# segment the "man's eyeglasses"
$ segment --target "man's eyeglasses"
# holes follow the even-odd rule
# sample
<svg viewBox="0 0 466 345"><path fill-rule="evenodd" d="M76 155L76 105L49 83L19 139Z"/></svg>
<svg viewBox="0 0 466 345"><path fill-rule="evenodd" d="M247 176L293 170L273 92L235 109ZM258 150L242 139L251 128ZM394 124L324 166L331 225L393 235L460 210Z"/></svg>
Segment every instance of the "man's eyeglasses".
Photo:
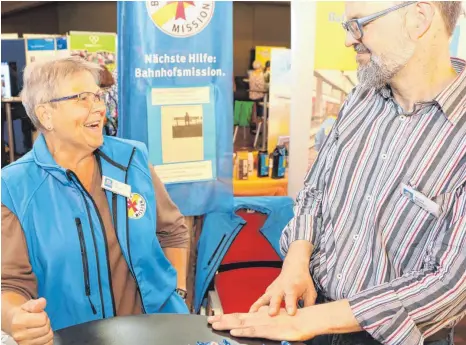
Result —
<svg viewBox="0 0 466 345"><path fill-rule="evenodd" d="M106 95L106 92L100 92L96 93L90 92L84 92L77 94L63 97L50 100L48 103L55 103L63 101L72 100L76 99L78 102L87 103L104 103Z"/></svg>
<svg viewBox="0 0 466 345"><path fill-rule="evenodd" d="M361 40L364 34L363 27L371 22L392 12L412 4L416 3L416 1L408 1L398 5L391 7L387 9L368 16L363 17L358 19L353 19L342 23L343 28L353 36L357 40Z"/></svg>

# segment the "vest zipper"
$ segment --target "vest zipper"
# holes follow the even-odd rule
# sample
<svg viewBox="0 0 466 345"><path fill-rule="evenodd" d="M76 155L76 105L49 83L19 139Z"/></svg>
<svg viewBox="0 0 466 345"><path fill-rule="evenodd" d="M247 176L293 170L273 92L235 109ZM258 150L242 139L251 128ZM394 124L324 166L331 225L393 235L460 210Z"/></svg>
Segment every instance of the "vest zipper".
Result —
<svg viewBox="0 0 466 345"><path fill-rule="evenodd" d="M116 236L121 248L121 244L118 235L117 221L118 217L117 200L117 195L114 193L112 193L112 210L114 227L116 234ZM141 302L142 312L146 314L140 290L139 285L132 270L132 267L128 267L129 271L133 278L136 284L137 291L138 291ZM131 259L129 251L129 245L128 246L128 256L131 263ZM129 243L129 239L128 242Z"/></svg>
<svg viewBox="0 0 466 345"><path fill-rule="evenodd" d="M112 307L114 316L116 316L116 312L115 305L113 289L111 275L109 264L108 245L107 238L104 225L99 211L92 197L86 190L75 173L71 170L67 170L67 174L70 179L73 183L77 184L82 188L78 188L84 200L87 212L92 234L96 256L99 284L99 289L101 302L102 306L103 318L106 318L105 309L103 298L102 285L100 275L100 267L94 227L92 221L89 204L86 195L91 200L95 211L98 217L105 244L105 250L106 256L108 277L109 283L110 292L112 303ZM70 176L74 176L73 180Z"/></svg>
<svg viewBox="0 0 466 345"><path fill-rule="evenodd" d="M126 242L128 252L130 271L136 283L137 289L139 293L141 301L142 310L145 315L146 311L143 300L138 281L136 276L134 272L133 264L132 263L131 252L129 234L129 221L128 212L126 209L126 234L127 244ZM134 146L128 163L128 168L129 168L136 150ZM127 184L128 174L126 169L125 180L125 184Z"/></svg>
<svg viewBox="0 0 466 345"><path fill-rule="evenodd" d="M96 315L97 313L96 309L91 300L90 296L91 294L89 278L89 272L87 254L84 237L82 230L82 226L81 221L79 218L75 218L78 234L80 244L82 261L83 265L83 271L85 287L85 292L90 304L93 314Z"/></svg>

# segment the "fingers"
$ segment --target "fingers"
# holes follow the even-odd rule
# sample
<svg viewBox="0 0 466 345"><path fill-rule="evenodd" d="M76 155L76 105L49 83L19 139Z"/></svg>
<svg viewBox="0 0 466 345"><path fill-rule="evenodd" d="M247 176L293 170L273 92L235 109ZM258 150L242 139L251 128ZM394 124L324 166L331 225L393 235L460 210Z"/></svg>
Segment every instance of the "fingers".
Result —
<svg viewBox="0 0 466 345"><path fill-rule="evenodd" d="M28 301L21 306L22 309L27 312L32 313L39 313L45 310L46 305L46 301L44 298L40 298L36 300L33 299Z"/></svg>
<svg viewBox="0 0 466 345"><path fill-rule="evenodd" d="M298 297L297 295L294 291L286 294L285 295L285 299L286 309L287 313L291 316L295 315L297 311L297 303Z"/></svg>
<svg viewBox="0 0 466 345"><path fill-rule="evenodd" d="M253 312L257 312L262 306L266 306L269 305L271 298L271 296L267 294L264 294L252 305L249 311L250 313Z"/></svg>
<svg viewBox="0 0 466 345"><path fill-rule="evenodd" d="M47 334L39 338L36 338L27 342L27 345L43 345L52 343L53 345L53 332L50 330Z"/></svg>
<svg viewBox="0 0 466 345"><path fill-rule="evenodd" d="M220 331L226 330L230 330L236 328L241 328L245 326L246 322L246 321L250 316L251 315L256 315L254 314L241 314L237 313L235 314L228 314L219 316L215 321L211 323L213 329Z"/></svg>
<svg viewBox="0 0 466 345"><path fill-rule="evenodd" d="M306 307L314 305L316 301L317 295L317 294L314 289L307 289L303 295L304 307Z"/></svg>
<svg viewBox="0 0 466 345"><path fill-rule="evenodd" d="M16 342L22 344L41 344L39 345L45 344L53 339L53 333L49 321L47 321L45 325L41 327L35 328L25 328L21 330L16 332L12 335ZM50 334L52 334L52 338L50 338Z"/></svg>
<svg viewBox="0 0 466 345"><path fill-rule="evenodd" d="M28 313L23 311L22 313L17 315L13 320L12 323L15 329L19 330L40 328L44 327L48 324L49 320L47 315L45 312L37 313Z"/></svg>
<svg viewBox="0 0 466 345"><path fill-rule="evenodd" d="M275 295L271 297L269 307L269 314L270 316L274 316L278 314L279 313L281 304L283 300L283 293L279 293L281 294L275 294Z"/></svg>

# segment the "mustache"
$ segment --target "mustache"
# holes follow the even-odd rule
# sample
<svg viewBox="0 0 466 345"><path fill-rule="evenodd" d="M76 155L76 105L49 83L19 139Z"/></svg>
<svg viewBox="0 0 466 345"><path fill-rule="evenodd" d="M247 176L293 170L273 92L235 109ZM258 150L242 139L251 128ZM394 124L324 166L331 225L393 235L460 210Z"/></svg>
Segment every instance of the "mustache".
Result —
<svg viewBox="0 0 466 345"><path fill-rule="evenodd" d="M362 44L357 44L355 45L354 46L354 50L358 53L370 53L370 50Z"/></svg>

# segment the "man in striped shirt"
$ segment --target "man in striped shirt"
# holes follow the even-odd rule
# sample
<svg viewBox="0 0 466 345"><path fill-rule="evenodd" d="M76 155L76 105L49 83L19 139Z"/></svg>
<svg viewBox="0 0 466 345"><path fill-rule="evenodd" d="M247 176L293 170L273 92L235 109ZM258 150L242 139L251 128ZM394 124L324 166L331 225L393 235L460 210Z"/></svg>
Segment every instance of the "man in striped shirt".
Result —
<svg viewBox="0 0 466 345"><path fill-rule="evenodd" d="M449 40L461 10L461 2L445 2L365 3L348 2L346 6L348 21L342 24L347 31L346 45L357 50L359 84L348 97L332 130L306 180L296 202L294 218L284 230L281 242L283 252L286 256L281 274L251 309L251 313L214 317L209 320L215 329L229 329L235 336L258 337L281 340L306 340L314 337L313 344L452 344L452 329L466 313L466 75L465 61L449 59ZM304 301L304 308L296 310L297 299ZM286 310L278 309L284 299Z"/></svg>

